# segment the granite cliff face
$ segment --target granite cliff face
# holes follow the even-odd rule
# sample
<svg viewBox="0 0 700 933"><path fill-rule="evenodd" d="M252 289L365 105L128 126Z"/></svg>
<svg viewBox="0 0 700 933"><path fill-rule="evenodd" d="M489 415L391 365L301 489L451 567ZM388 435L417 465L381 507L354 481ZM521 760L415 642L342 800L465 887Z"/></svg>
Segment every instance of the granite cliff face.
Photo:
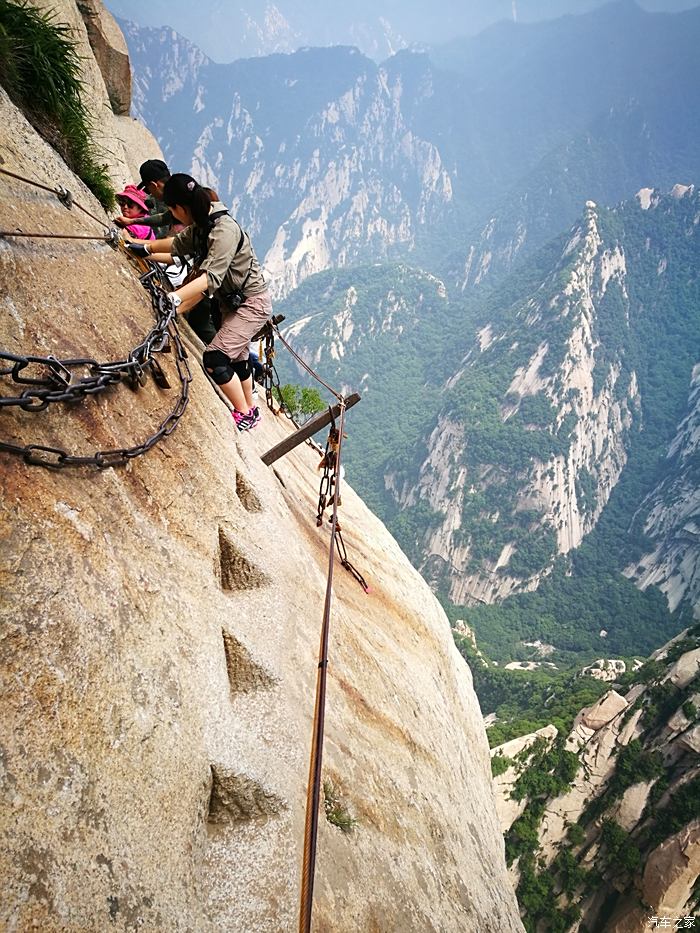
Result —
<svg viewBox="0 0 700 933"><path fill-rule="evenodd" d="M653 545L653 550L644 555L638 563L630 565L625 572L643 588L656 584L666 595L671 607L675 608L684 598L696 606L700 604L700 487L697 465L700 436L700 364L694 368L688 402L688 413L680 425L668 453L669 468L666 478L662 480L641 506L640 515L643 519L644 532Z"/></svg>
<svg viewBox="0 0 700 933"><path fill-rule="evenodd" d="M186 337L193 373L185 419L170 437L126 468L46 470L5 454L0 458L3 630L0 639L2 683L0 862L3 879L0 923L7 931L132 929L277 931L295 929L317 646L326 580L328 531L315 528L316 456L304 447L269 470L258 456L288 431L269 414L252 434L236 435L228 411L199 369L193 338ZM440 929L521 930L517 909L508 885L490 781L488 748L468 669L457 653L441 608L385 529L350 488L344 487L342 521L349 554L370 580L370 596L336 566L324 767L358 824L349 836L321 819L314 914L317 929L394 931ZM150 304L124 257L99 241L1 241L2 347L12 353L120 359L153 325ZM122 384L74 406L54 405L42 413L3 409L2 439L92 452L148 438L171 407L175 389L159 389L150 382L135 393ZM95 213L99 205L0 90L3 165L11 171L67 187ZM96 233L94 221L65 207L50 194L3 177L0 223L35 230ZM90 54L76 6L65 0L60 12L83 36L82 52ZM111 171L120 183L129 177L119 159ZM172 357L164 357L165 372L175 384ZM89 57L86 66L99 88L95 60Z"/></svg>

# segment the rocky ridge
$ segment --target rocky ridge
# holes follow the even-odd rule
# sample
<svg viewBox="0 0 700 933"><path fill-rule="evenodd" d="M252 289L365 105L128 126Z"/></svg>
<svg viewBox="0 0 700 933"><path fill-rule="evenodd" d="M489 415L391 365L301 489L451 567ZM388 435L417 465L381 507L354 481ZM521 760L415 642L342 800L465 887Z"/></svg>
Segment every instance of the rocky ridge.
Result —
<svg viewBox="0 0 700 933"><path fill-rule="evenodd" d="M493 523L511 520L512 537L506 534L494 555L476 570L467 518L470 499L486 498L503 487L499 469L479 449L473 450L469 427L482 413L470 418L447 406L427 443L429 453L414 485L393 486L404 508L426 499L439 519L425 537L425 566L433 577L450 580L449 597L454 603L492 602L518 591L537 587L547 562L530 574L512 573L509 567L518 549L518 515L546 530L551 538L550 558L576 548L598 519L626 463L627 438L640 402L635 370L624 372L623 361L614 348L602 346L595 319L611 285L627 300L625 255L619 245L606 244L599 229L596 206L590 203L582 224L574 229L561 254L560 261L533 296L505 315L507 324L491 323L480 331L459 372L449 383L450 389L476 380L490 369L505 372L498 416L503 424L520 422L526 432L518 438L528 454L517 468L515 501L496 504L481 516ZM539 447L535 439L544 428L549 439Z"/></svg>
<svg viewBox="0 0 700 933"><path fill-rule="evenodd" d="M286 433L286 426L267 416L254 434L235 435L229 413L195 362L200 349L190 334L191 398L183 421L169 438L122 469L48 471L4 454L0 462L3 614L8 621L0 638L2 726L0 858L4 880L0 924L9 931L135 929L276 931L294 929L317 641L327 568L328 533L315 529L316 457L305 447L268 470L258 456ZM346 544L372 584L370 597L340 567L336 569L325 767L358 825L350 836L321 820L314 917L321 930L473 928L521 930L506 878L488 771L488 748L468 669L456 653L442 609L386 531L350 488L344 487L343 516ZM4 347L14 353L120 359L152 325L151 305L122 256L101 243L39 240L0 243ZM38 412L3 411L4 439L86 451L134 443L149 435L172 407L173 393L149 383L134 393L123 385L75 406ZM70 188L94 212L100 207L0 90L3 164L11 170ZM57 232L70 228L94 233L94 222L67 209L50 194L4 178L1 223ZM75 3L64 0L59 13L85 38ZM129 177L118 160L111 171L120 184ZM172 357L163 357L166 375L177 384ZM97 67L86 41L82 50L92 74Z"/></svg>
<svg viewBox="0 0 700 933"><path fill-rule="evenodd" d="M595 929L605 933L645 930L649 916L692 916L698 907L695 887L700 871L700 821L696 818L700 788L700 755L698 711L700 700L700 629L694 628L659 650L645 666L609 691L593 706L580 712L569 735L559 737L554 725L491 750L499 764L495 785L511 870L522 904L534 904L527 894L537 876L546 872L554 910L561 915L574 905L568 930ZM536 844L526 832L524 813L538 812L535 822ZM567 776L560 784L553 779L566 770ZM527 915L530 923L537 923L536 910Z"/></svg>
<svg viewBox="0 0 700 933"><path fill-rule="evenodd" d="M388 470L387 487L398 506L409 513L427 503L431 509L416 554L425 573L456 604L490 603L537 588L559 556L572 554L596 527L634 454L634 470L643 459L659 458L655 474L648 467L628 522L645 529L647 557L626 571L644 586L659 580L673 610L683 600L695 606L697 482L693 467L695 445L696 374L688 398L686 385L699 353L693 327L695 278L691 259L698 247L697 224L700 202L693 186L675 186L670 193L650 192L611 211L589 203L580 223L542 254L536 273L507 281L501 290L511 304L504 308L498 290L476 319L466 351L443 384L441 409L426 435L419 470ZM663 372L669 379L665 398L658 390ZM681 350L673 344L676 326L683 336Z"/></svg>

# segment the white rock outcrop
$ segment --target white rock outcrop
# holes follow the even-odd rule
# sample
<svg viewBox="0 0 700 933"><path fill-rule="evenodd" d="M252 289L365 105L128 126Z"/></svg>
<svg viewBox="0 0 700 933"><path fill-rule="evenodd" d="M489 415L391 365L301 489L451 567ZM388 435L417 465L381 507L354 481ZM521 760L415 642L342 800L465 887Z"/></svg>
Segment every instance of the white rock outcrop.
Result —
<svg viewBox="0 0 700 933"><path fill-rule="evenodd" d="M627 700L615 691L611 689L594 705L584 710L579 714L582 725L594 732L606 725L629 706Z"/></svg>

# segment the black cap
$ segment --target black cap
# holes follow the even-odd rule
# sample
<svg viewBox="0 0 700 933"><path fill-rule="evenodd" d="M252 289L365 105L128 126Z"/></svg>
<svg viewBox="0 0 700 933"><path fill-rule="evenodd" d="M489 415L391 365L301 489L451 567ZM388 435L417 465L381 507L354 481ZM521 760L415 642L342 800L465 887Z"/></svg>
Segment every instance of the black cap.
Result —
<svg viewBox="0 0 700 933"><path fill-rule="evenodd" d="M157 159L146 160L141 166L139 170L141 178L141 182L137 187L143 189L151 182L163 180L170 177L170 172L165 162Z"/></svg>

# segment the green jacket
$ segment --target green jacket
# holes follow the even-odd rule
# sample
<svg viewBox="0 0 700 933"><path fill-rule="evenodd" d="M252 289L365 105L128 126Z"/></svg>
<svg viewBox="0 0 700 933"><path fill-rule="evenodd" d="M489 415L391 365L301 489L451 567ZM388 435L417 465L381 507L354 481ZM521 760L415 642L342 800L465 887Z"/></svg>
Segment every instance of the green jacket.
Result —
<svg viewBox="0 0 700 933"><path fill-rule="evenodd" d="M175 220L171 212L163 202L149 196L146 202L151 211L149 215L138 219L139 223L153 228L156 239L164 238L169 236Z"/></svg>
<svg viewBox="0 0 700 933"><path fill-rule="evenodd" d="M202 242L201 231L193 224L174 237L171 251L173 255L197 257L203 246L205 254L199 265L201 271L206 272L208 285L207 292L210 298L216 294L218 299L226 302L227 295L240 290L247 297L260 294L266 290L267 284L248 236L235 219L227 213L216 219L207 237L206 246ZM210 215L227 209L222 202L216 201L210 205Z"/></svg>

